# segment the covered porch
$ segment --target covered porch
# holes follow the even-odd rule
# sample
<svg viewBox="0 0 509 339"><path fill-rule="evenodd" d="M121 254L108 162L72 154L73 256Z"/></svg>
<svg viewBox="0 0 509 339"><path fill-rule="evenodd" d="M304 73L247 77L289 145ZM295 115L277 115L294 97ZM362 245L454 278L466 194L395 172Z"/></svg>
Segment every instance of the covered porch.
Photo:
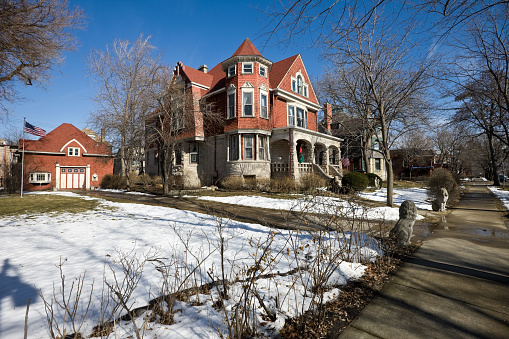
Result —
<svg viewBox="0 0 509 339"><path fill-rule="evenodd" d="M288 176L296 180L307 174L314 173L322 176L328 179L334 179L334 177L342 178L342 172L340 146L341 139L336 137L302 128L295 127L290 127L273 129L270 141L271 165L271 177Z"/></svg>

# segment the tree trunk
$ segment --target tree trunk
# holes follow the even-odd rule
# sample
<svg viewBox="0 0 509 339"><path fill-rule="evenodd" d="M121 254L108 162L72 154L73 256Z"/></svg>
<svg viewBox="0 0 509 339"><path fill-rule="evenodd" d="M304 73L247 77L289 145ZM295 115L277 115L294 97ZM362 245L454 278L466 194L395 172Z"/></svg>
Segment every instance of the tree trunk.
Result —
<svg viewBox="0 0 509 339"><path fill-rule="evenodd" d="M385 160L386 167L387 181L387 206L392 207L393 207L393 189L394 179L393 172L392 163L390 160L390 153L388 157L389 161Z"/></svg>
<svg viewBox="0 0 509 339"><path fill-rule="evenodd" d="M498 173L498 168L496 159L495 150L493 144L493 131L490 130L487 134L489 148L491 165L492 169L494 185L496 186L500 186L500 179Z"/></svg>

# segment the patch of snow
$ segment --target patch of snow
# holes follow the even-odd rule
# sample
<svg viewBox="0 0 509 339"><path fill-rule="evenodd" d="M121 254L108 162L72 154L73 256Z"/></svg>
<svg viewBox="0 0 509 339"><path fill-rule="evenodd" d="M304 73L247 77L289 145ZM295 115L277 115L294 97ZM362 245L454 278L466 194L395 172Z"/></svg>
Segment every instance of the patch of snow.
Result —
<svg viewBox="0 0 509 339"><path fill-rule="evenodd" d="M217 280L221 261L218 248L217 220L213 216L165 207L126 203L119 203L69 192L38 192L30 194L51 194L99 200L99 206L93 210L80 213L42 213L23 218L19 216L0 216L0 237L3 241L0 247L0 338L18 338L22 336L27 300L31 298L28 326L28 338L49 338L43 301L39 292L49 301L55 288L58 297L61 276L57 267L62 260L62 267L68 286L80 275L86 274L82 295L83 300L93 291L91 308L81 331L86 337L100 320L100 297L103 290L103 278L112 283L113 275L110 266L121 280L122 272L119 261L123 253L137 259L154 256L167 263L176 260L171 268L182 267L181 262L193 263L203 259L205 269L211 269ZM268 239L272 239L270 247L274 256L278 256L265 273L289 271L317 256L317 249L310 234L268 228L258 224L229 221L222 232L227 241L225 256L228 260L225 275L230 278L238 276L254 264L254 259ZM175 324L170 326L151 323L144 338L219 338L218 329L226 333L222 313L211 306L217 298L217 291L209 295L199 295L203 306L194 306L184 303L176 303ZM310 280L304 276L289 275L257 280L257 284L261 295L270 307L276 307L276 295L280 306L276 321L267 326L267 330L279 330L283 325L285 319L305 310L312 302L309 293ZM348 244L353 244L350 254L354 262L340 262L328 282L341 284L361 276L365 269L359 260L372 260L381 253L376 240L364 235L332 232L324 242L336 250ZM160 294L162 276L153 262L145 262L141 279L130 300L134 307L146 305L149 300ZM118 322L115 331L116 336L124 338L134 336L133 327L129 322ZM285 254L290 240L306 249L296 257ZM230 309L243 290L240 284L231 285L233 296L225 306ZM200 284L211 281L205 270L197 270L195 278ZM333 290L324 297L328 300L340 290ZM136 319L138 326L142 327L143 317ZM59 319L64 315L58 311L55 316ZM254 310L260 313L256 300ZM262 200L255 200L262 205Z"/></svg>

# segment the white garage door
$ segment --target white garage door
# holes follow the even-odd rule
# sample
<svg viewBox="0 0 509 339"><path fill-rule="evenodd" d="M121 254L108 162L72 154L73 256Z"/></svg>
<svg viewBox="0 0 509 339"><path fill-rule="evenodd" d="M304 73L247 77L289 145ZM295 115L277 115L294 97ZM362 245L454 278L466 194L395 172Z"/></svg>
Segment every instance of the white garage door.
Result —
<svg viewBox="0 0 509 339"><path fill-rule="evenodd" d="M60 189L80 189L84 187L85 183L85 174L86 172L84 167L61 167L60 180Z"/></svg>

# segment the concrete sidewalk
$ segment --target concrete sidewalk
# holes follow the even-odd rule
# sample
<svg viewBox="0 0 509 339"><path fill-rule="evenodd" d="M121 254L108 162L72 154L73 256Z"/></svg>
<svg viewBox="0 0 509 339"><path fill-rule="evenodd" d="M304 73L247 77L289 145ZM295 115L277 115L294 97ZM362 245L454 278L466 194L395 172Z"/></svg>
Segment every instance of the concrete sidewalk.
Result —
<svg viewBox="0 0 509 339"><path fill-rule="evenodd" d="M340 336L341 339L358 338L509 338L509 233L501 212L497 210L494 197L485 186L473 185L457 205L433 231L415 254L415 258L406 263L391 280Z"/></svg>

